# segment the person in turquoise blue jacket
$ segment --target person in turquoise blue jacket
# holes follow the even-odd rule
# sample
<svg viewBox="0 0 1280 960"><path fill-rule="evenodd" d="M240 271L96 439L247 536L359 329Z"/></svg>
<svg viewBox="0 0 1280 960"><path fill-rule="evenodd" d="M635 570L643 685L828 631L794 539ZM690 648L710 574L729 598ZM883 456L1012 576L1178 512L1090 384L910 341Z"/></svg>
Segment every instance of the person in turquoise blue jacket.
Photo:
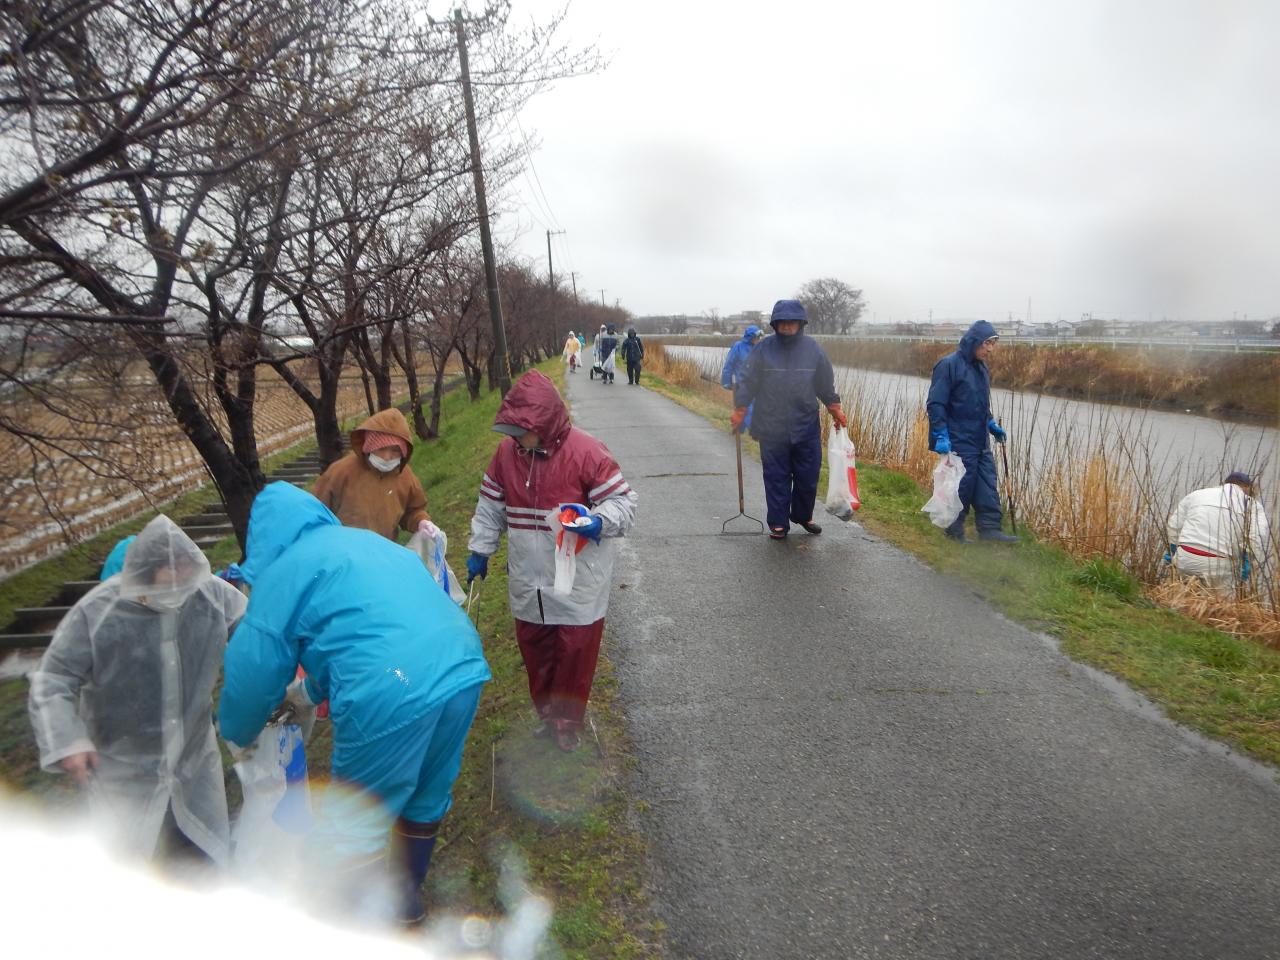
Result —
<svg viewBox="0 0 1280 960"><path fill-rule="evenodd" d="M223 738L245 749L253 743L282 699L304 708L328 699L333 727L332 777L352 790L328 789L319 803L309 850L353 909L380 880L389 830L393 827L393 881L400 889L400 919L411 922L423 919L421 891L442 817L446 814L482 686L491 677L477 633L464 612L438 587L417 555L371 531L347 527L319 500L287 482L268 484L251 509L242 575L251 588L248 607L226 650L219 718ZM294 681L298 666L305 670L306 681Z"/></svg>
<svg viewBox="0 0 1280 960"><path fill-rule="evenodd" d="M124 565L126 552L130 544L137 539L136 535L130 535L118 541L108 555L101 570L99 580L105 580L114 575L122 572Z"/></svg>
<svg viewBox="0 0 1280 960"><path fill-rule="evenodd" d="M721 379L721 386L728 390L734 389L744 370L747 359L753 348L765 335L763 330L755 325L748 325L742 336L729 350L722 368Z"/></svg>

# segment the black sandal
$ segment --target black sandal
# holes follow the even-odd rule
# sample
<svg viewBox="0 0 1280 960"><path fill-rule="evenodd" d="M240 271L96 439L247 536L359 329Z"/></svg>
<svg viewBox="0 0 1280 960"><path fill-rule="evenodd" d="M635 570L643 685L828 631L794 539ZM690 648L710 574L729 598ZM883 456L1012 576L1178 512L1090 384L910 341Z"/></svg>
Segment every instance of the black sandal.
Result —
<svg viewBox="0 0 1280 960"><path fill-rule="evenodd" d="M822 532L822 527L811 520L799 524L809 533L813 535L820 535Z"/></svg>

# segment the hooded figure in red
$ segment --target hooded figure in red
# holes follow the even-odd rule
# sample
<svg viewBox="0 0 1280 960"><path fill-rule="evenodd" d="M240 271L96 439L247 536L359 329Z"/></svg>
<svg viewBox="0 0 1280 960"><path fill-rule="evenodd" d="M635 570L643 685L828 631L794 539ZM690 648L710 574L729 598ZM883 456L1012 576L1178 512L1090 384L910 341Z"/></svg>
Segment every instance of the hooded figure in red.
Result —
<svg viewBox="0 0 1280 960"><path fill-rule="evenodd" d="M508 534L509 597L533 702L541 719L540 734L555 735L560 748L571 751L577 744L594 675L609 596L615 547L612 539L627 535L633 522L637 499L605 445L571 424L565 404L551 381L537 370L523 376L506 397L495 418L494 430L507 435L500 443L482 480L469 544L468 581L487 574L487 559L497 550L503 530ZM583 536L589 540L576 556L573 588L567 595L554 592L556 535L547 516L567 503L580 505L590 520L564 536Z"/></svg>

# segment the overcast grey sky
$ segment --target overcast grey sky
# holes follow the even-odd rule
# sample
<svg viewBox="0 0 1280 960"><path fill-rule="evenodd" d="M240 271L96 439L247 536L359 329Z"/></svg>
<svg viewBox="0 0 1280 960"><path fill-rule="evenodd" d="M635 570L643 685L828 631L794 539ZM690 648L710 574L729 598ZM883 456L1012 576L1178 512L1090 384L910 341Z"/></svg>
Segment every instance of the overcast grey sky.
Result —
<svg viewBox="0 0 1280 960"><path fill-rule="evenodd" d="M753 2L573 0L565 37L599 44L612 61L602 73L561 82L521 116L519 127L534 141L532 170L516 183L497 230L545 270L547 227L568 232L553 243L557 273L578 272L579 291L642 314L763 309L816 276L835 276L865 290L871 320L1025 316L1029 297L1033 319L1100 317L1262 318L1279 315L1280 139L1274 102L1280 87L1280 3L1275 0L877 0ZM556 8L543 0L514 0L517 21Z"/></svg>

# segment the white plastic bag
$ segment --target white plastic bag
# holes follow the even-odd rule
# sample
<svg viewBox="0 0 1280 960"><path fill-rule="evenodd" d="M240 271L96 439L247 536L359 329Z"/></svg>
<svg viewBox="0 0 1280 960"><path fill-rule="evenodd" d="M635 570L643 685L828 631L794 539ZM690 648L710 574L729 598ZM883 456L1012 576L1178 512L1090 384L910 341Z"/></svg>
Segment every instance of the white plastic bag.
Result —
<svg viewBox="0 0 1280 960"><path fill-rule="evenodd" d="M564 528L561 522L559 509L554 509L547 514L546 520L552 531L552 535L555 539L555 576L552 591L557 595L566 596L572 592L576 571L576 556L579 549L579 542L581 538Z"/></svg>
<svg viewBox="0 0 1280 960"><path fill-rule="evenodd" d="M416 531L405 546L417 553L435 581L453 601L461 605L466 602L466 595L456 577L447 564L446 557L448 543L446 532L431 523L431 535Z"/></svg>
<svg viewBox="0 0 1280 960"><path fill-rule="evenodd" d="M826 510L841 520L849 520L855 510L861 506L856 487L856 465L855 448L845 429L833 427L830 431L827 450L828 464L828 488L826 500Z"/></svg>
<svg viewBox="0 0 1280 960"><path fill-rule="evenodd" d="M950 453L940 458L933 472L933 494L921 511L928 513L933 524L942 528L947 528L957 519L963 508L959 494L959 485L966 471L960 456Z"/></svg>
<svg viewBox="0 0 1280 960"><path fill-rule="evenodd" d="M234 768L242 784L243 804L232 832L234 867L241 873L285 873L296 862L304 837L311 830L312 820L304 738L298 724L271 723L266 726L248 755L236 763Z"/></svg>

